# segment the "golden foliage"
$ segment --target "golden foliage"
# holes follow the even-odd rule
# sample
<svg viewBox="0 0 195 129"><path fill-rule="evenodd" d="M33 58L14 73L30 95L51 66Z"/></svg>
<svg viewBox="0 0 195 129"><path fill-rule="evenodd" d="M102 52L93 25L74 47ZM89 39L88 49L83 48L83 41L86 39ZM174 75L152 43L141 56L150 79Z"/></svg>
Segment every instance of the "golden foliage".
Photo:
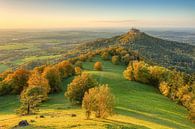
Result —
<svg viewBox="0 0 195 129"><path fill-rule="evenodd" d="M8 74L8 75L3 81L12 87L12 93L17 94L18 94L22 91L24 87L27 87L27 82L30 74L29 71L23 69L19 69L17 70L11 74Z"/></svg>
<svg viewBox="0 0 195 129"><path fill-rule="evenodd" d="M74 74L74 68L72 64L68 61L65 61L58 63L56 66L58 69L60 73L60 77L63 78L65 78Z"/></svg>
<svg viewBox="0 0 195 129"><path fill-rule="evenodd" d="M86 115L87 119L89 119L92 111L94 111L96 115L96 117L105 118L107 118L110 114L111 116L113 112L114 102L114 97L111 93L109 88L108 85L100 85L99 87L95 87L90 89L89 90L87 93L86 91L83 99L82 106L86 111Z"/></svg>
<svg viewBox="0 0 195 129"><path fill-rule="evenodd" d="M108 60L109 58L109 53L105 51L106 52L103 52L101 56L103 60Z"/></svg>
<svg viewBox="0 0 195 129"><path fill-rule="evenodd" d="M133 74L133 70L132 67L127 67L127 68L123 73L124 78L128 80L134 80Z"/></svg>
<svg viewBox="0 0 195 129"><path fill-rule="evenodd" d="M75 67L75 72L78 76L79 75L82 73L82 69L79 67Z"/></svg>
<svg viewBox="0 0 195 129"><path fill-rule="evenodd" d="M159 86L159 89L161 93L165 96L168 96L170 91L170 88L166 82L161 82Z"/></svg>
<svg viewBox="0 0 195 129"><path fill-rule="evenodd" d="M102 69L102 63L100 62L96 62L94 65L94 69L98 71L102 71L103 67Z"/></svg>
<svg viewBox="0 0 195 129"><path fill-rule="evenodd" d="M81 104L84 94L89 89L97 85L97 82L87 73L83 73L80 75L75 77L69 85L68 83L67 92L66 90L65 95L71 102Z"/></svg>
<svg viewBox="0 0 195 129"><path fill-rule="evenodd" d="M49 85L51 89L50 92L53 93L61 91L61 81L60 74L58 70L59 69L57 69L54 67L49 66L45 68L42 74L42 76L48 80Z"/></svg>
<svg viewBox="0 0 195 129"><path fill-rule="evenodd" d="M46 96L50 91L50 87L48 82L49 81L40 75L42 74L38 74L40 73L34 71L29 78L28 82L27 82L29 87L38 87L42 88L45 92Z"/></svg>
<svg viewBox="0 0 195 129"><path fill-rule="evenodd" d="M113 56L112 59L112 63L116 65L119 64L120 61L119 56Z"/></svg>

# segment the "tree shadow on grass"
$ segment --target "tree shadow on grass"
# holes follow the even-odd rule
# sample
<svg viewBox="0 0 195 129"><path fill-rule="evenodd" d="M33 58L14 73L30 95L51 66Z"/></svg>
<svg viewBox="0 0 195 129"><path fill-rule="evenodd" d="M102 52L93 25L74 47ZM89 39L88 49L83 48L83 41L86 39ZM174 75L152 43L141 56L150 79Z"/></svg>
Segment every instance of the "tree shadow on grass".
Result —
<svg viewBox="0 0 195 129"><path fill-rule="evenodd" d="M189 125L183 124L182 119L180 121L179 117L176 119L172 119L169 117L165 117L159 116L156 114L152 114L131 109L131 110L123 108L117 108L117 112L121 114L122 115L123 115L131 117L142 120L154 123L161 125L163 125L171 128L184 129L192 129L193 127ZM176 121L177 120L179 121Z"/></svg>
<svg viewBox="0 0 195 129"><path fill-rule="evenodd" d="M120 121L107 119L97 119L99 120L95 119L91 119L94 121L101 122L105 123L106 128L111 129L117 129L115 128L120 129L150 129L144 126L134 124Z"/></svg>

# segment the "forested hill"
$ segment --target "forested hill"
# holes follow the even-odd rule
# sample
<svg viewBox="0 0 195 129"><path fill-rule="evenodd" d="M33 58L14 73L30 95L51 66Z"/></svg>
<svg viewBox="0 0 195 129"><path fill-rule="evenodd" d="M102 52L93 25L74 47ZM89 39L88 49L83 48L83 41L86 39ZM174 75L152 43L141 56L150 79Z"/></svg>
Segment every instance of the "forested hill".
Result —
<svg viewBox="0 0 195 129"><path fill-rule="evenodd" d="M141 56L152 62L166 67L170 67L178 69L183 71L190 72L190 73L195 72L195 63L194 65L195 59L195 46L183 43L179 43L179 42L165 40L158 38L156 38L145 33L135 29L131 29L130 31L126 33L119 36L116 36L112 38L106 39L99 39L95 41L86 43L85 45L82 45L82 48L93 49L108 47L114 45L125 46L126 48L130 48L134 50L137 50L140 55Z"/></svg>

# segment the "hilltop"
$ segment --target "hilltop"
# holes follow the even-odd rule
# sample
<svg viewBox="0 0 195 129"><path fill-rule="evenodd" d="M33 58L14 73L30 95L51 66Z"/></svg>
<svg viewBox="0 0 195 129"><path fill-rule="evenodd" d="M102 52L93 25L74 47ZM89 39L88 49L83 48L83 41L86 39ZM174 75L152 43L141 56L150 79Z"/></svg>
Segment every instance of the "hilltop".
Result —
<svg viewBox="0 0 195 129"><path fill-rule="evenodd" d="M167 67L171 68L175 68L182 71L189 72L191 73L195 71L195 63L194 65L195 59L194 60L195 54L195 46L183 43L181 43L174 41L165 40L151 36L147 34L136 29L131 29L130 31L121 35L110 38L104 39L99 39L91 42L91 41L86 43L86 44L79 46L79 48L86 49L92 49L103 48L111 46L123 46L130 49L138 51L138 52L142 57L147 59L148 61Z"/></svg>

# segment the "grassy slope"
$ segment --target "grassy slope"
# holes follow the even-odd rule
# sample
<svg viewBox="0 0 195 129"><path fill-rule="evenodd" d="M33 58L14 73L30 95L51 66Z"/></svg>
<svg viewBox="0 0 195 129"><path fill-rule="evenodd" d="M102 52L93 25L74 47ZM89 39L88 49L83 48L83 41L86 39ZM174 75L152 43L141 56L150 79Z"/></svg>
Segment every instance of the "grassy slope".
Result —
<svg viewBox="0 0 195 129"><path fill-rule="evenodd" d="M84 67L86 71L94 75L99 82L109 84L116 99L116 106L115 115L105 120L101 119L97 119L93 117L91 120L85 120L85 116L83 112L80 108L76 106L72 106L64 97L63 92L59 94L51 95L49 101L41 105L40 113L36 115L19 117L14 114L14 110L17 105L17 98L13 96L0 97L0 127L12 127L17 124L19 120L24 119L31 120L35 120L35 122L31 122L29 128L77 128L81 129L94 128L118 128L122 127L129 128L155 128L177 128L186 129L195 128L195 125L186 119L187 111L183 107L176 104L171 101L167 98L159 94L157 89L155 89L151 86L125 80L122 75L122 73L125 68L126 67L114 65L107 61L102 61L104 66L104 71L94 71L92 70L94 62L90 62L84 63ZM63 82L64 87L73 79L71 78ZM44 115L46 118L39 118L38 115ZM71 117L71 114L76 114L76 117ZM97 57L96 60L100 60Z"/></svg>
<svg viewBox="0 0 195 129"><path fill-rule="evenodd" d="M7 65L1 64L0 65L0 73L4 71L9 68Z"/></svg>

